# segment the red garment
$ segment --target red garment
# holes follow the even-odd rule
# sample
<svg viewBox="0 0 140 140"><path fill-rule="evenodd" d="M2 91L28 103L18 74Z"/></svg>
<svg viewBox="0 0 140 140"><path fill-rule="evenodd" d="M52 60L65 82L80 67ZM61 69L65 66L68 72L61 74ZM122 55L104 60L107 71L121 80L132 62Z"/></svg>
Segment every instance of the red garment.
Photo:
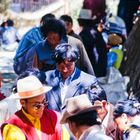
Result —
<svg viewBox="0 0 140 140"><path fill-rule="evenodd" d="M60 124L59 123L59 118L58 113L55 112L51 110L45 109L44 108L44 112L42 118L40 119L41 125L41 131L42 139L40 140L61 140L62 136L62 128ZM25 135L27 139L28 140L39 140L39 138L37 134L35 129L32 124L28 119L23 113L21 110L17 112L16 112L9 121L8 121L4 124L2 126L2 130L4 126L4 125L8 124L6 123L13 124L19 127Z"/></svg>

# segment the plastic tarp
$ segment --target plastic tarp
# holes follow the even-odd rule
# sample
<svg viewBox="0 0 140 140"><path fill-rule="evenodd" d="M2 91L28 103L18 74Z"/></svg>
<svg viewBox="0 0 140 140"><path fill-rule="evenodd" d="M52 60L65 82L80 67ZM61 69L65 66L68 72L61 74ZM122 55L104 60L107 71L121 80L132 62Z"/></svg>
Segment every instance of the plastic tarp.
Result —
<svg viewBox="0 0 140 140"><path fill-rule="evenodd" d="M107 75L106 77L102 77L98 78L98 80L99 82L106 92L108 101L113 104L115 105L118 100L122 100L127 99L128 96L127 91L127 85L129 81L129 77L125 76L122 76L120 72L118 72L120 71L114 68L115 67L111 67L107 69Z"/></svg>

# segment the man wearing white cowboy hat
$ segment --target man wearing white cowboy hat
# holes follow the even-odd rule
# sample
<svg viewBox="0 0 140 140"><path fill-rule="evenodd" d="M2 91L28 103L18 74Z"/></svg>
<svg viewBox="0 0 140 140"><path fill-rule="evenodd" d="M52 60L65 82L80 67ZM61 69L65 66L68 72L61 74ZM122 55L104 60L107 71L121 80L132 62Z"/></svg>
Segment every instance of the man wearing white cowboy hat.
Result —
<svg viewBox="0 0 140 140"><path fill-rule="evenodd" d="M107 51L105 42L101 33L97 29L98 22L99 23L97 19L97 15L92 15L92 11L89 9L81 9L80 12L78 19L79 26L83 28L79 34L82 39L84 45L89 58L95 73L95 76L98 77L102 77L106 76L107 60Z"/></svg>
<svg viewBox="0 0 140 140"><path fill-rule="evenodd" d="M71 131L78 140L94 140L92 139L99 140L111 140L113 139L107 136L101 131L101 127L100 124L97 119L97 114L96 109L100 107L100 105L92 105L86 94L84 94L70 98L66 100L66 104L65 109L62 115L62 117L60 121L63 125L63 123L68 123L69 127Z"/></svg>
<svg viewBox="0 0 140 140"><path fill-rule="evenodd" d="M20 99L21 106L22 106L21 110L17 111L12 117L1 126L1 129L3 140L27 140L25 139L32 140L48 140L46 139L57 140L67 139L69 138L65 138L64 128L59 124L59 114L54 111L46 109L47 102L45 99L45 93L49 91L52 88L48 86L44 87L41 83L36 76L28 76L26 77L18 80L17 83L17 92L14 97L17 99Z"/></svg>

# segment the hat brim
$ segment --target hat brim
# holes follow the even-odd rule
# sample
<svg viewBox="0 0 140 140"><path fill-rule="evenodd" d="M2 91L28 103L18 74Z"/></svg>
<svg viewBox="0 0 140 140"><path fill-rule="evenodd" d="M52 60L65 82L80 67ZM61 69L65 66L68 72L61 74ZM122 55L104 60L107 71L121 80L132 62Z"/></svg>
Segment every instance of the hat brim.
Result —
<svg viewBox="0 0 140 140"><path fill-rule="evenodd" d="M85 25L86 23L89 27L90 26L92 25L92 26L98 23L98 20L96 19L91 19L81 18L76 19L78 20L79 25L82 25L83 27L83 23Z"/></svg>
<svg viewBox="0 0 140 140"><path fill-rule="evenodd" d="M32 98L38 96L42 94L44 94L52 89L52 87L50 86L43 86L43 91L38 93L39 94L34 94L30 96L22 97L18 94L20 93L15 93L13 96L14 99L25 99Z"/></svg>
<svg viewBox="0 0 140 140"><path fill-rule="evenodd" d="M68 123L67 122L67 120L68 118L76 115L85 113L90 111L95 110L99 108L101 108L101 106L99 105L95 105L91 106L82 110L80 110L74 113L70 113L65 110L62 115L60 122L62 124Z"/></svg>
<svg viewBox="0 0 140 140"><path fill-rule="evenodd" d="M87 18L78 18L78 20L87 21L95 21L96 19L89 18L91 19Z"/></svg>

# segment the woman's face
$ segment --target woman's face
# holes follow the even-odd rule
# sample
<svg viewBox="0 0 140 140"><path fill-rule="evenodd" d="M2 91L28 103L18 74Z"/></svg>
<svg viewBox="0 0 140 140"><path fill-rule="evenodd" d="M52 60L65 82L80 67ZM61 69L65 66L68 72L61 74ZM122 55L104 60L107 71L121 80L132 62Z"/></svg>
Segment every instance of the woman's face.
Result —
<svg viewBox="0 0 140 140"><path fill-rule="evenodd" d="M126 131L129 126L130 122L130 118L124 113L122 115L116 118L115 119L115 123L117 124L118 128L122 133L123 131L124 133L125 129Z"/></svg>
<svg viewBox="0 0 140 140"><path fill-rule="evenodd" d="M47 34L47 38L48 42L52 49L56 49L54 48L60 43L61 39L59 35L60 34L58 34L54 32L50 32Z"/></svg>

